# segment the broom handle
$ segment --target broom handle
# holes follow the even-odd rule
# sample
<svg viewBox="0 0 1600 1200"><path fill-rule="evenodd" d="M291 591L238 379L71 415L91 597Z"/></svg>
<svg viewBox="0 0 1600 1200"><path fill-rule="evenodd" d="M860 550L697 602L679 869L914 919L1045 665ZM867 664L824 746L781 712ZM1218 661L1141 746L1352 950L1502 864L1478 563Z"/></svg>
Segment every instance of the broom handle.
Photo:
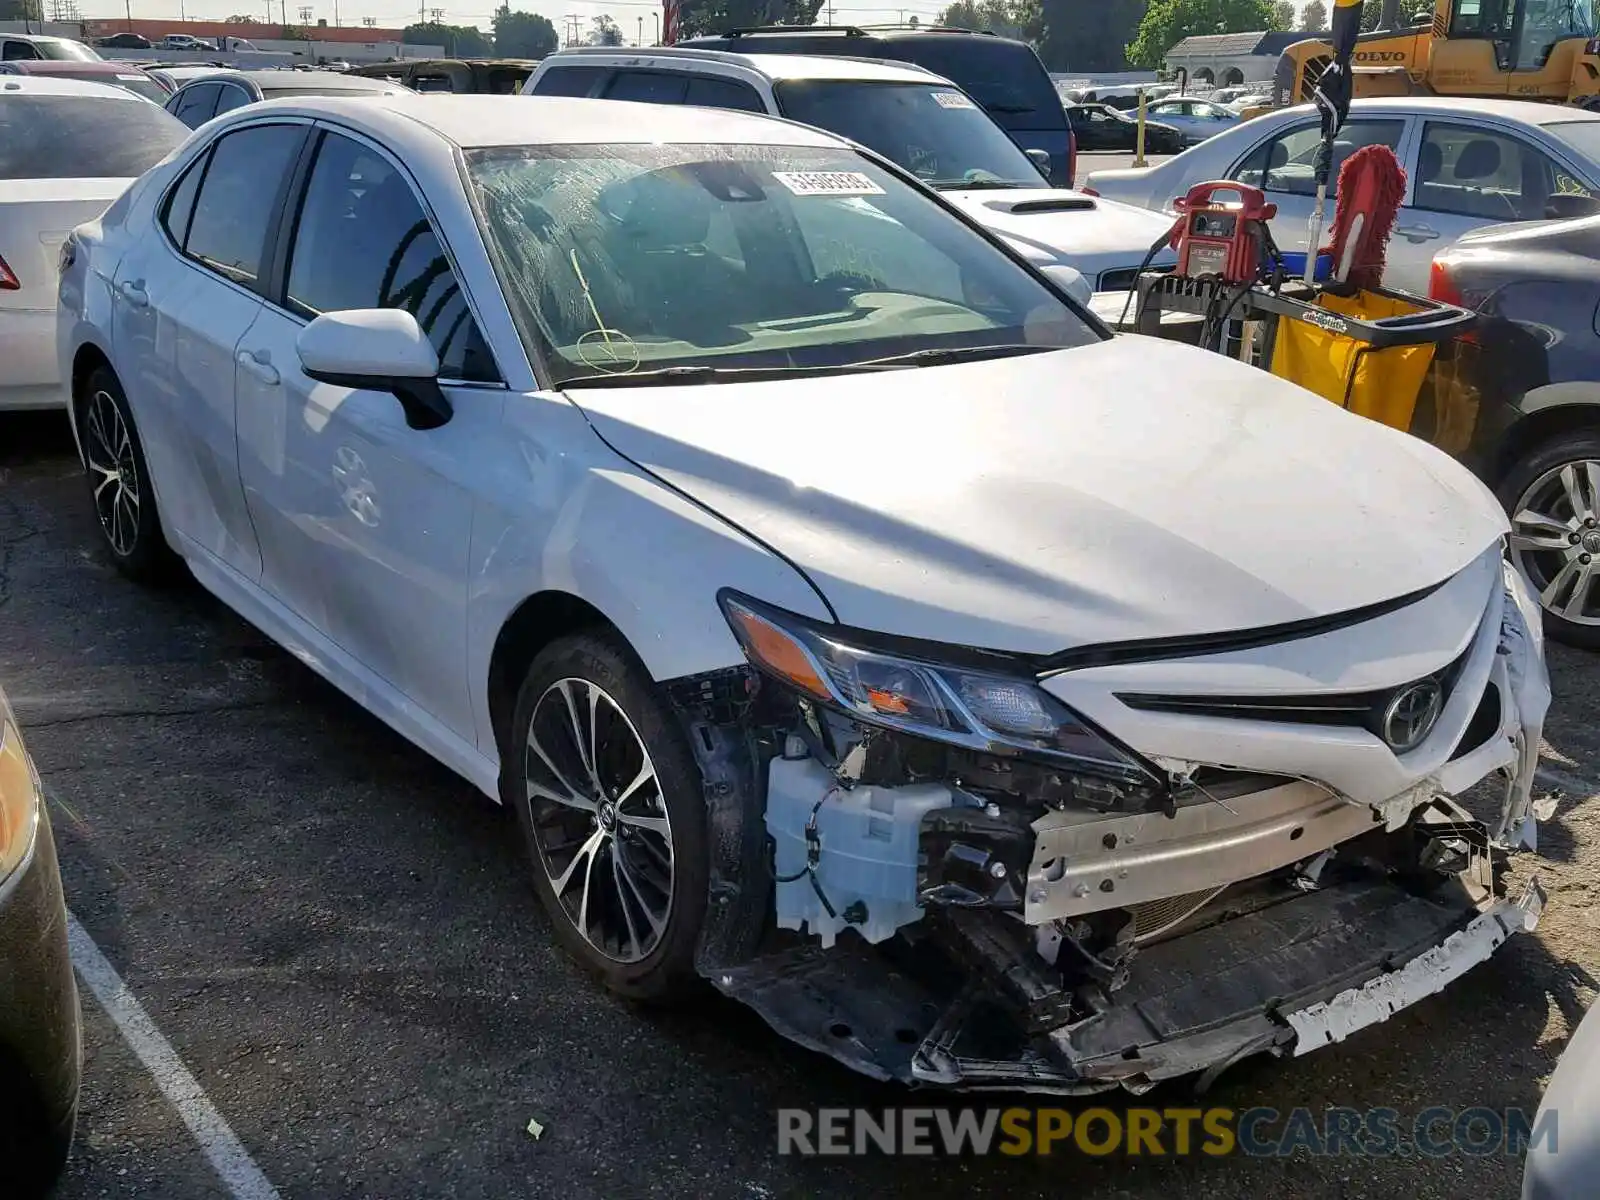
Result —
<svg viewBox="0 0 1600 1200"><path fill-rule="evenodd" d="M1309 285L1314 284L1319 245L1325 223L1327 190L1327 182L1322 182L1318 185L1316 202L1308 227L1309 239L1304 277L1304 282Z"/></svg>

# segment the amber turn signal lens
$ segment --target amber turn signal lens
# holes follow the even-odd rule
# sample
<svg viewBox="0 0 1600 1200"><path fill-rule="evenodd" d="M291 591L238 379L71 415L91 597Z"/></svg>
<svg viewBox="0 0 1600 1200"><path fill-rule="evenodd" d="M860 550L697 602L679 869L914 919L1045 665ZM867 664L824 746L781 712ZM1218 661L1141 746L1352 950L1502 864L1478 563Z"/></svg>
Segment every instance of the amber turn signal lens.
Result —
<svg viewBox="0 0 1600 1200"><path fill-rule="evenodd" d="M762 617L734 602L728 602L727 611L747 655L753 663L819 699L831 700L831 693L813 665L810 657L799 643L787 633Z"/></svg>

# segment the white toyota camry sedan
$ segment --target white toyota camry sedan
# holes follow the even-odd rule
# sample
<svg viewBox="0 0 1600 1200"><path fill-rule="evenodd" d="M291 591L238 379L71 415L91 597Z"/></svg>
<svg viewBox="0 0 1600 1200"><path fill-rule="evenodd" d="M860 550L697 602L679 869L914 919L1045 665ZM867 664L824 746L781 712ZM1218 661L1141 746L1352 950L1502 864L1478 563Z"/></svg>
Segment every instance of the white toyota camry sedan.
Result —
<svg viewBox="0 0 1600 1200"><path fill-rule="evenodd" d="M418 745L514 809L556 937L623 995L659 999L709 980L792 1038L877 1077L1079 1093L1219 1068L1250 1053L1303 1054L1386 1018L1483 960L1542 911L1538 884L1507 895L1505 859L1535 844L1534 772L1548 693L1536 605L1500 557L1505 520L1491 495L1444 454L1224 357L1109 332L1002 243L882 158L816 130L748 114L558 98L393 97L265 102L213 120L64 246L57 342L92 500L112 560L137 579L184 561L201 584ZM1451 797L1492 776L1502 785L1491 811L1470 812Z"/></svg>

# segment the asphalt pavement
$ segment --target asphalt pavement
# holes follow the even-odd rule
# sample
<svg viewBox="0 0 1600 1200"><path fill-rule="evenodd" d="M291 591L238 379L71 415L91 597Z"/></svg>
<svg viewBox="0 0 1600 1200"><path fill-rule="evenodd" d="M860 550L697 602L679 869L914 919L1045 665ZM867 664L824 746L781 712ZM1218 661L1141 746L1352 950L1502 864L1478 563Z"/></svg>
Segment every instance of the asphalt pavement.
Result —
<svg viewBox="0 0 1600 1200"><path fill-rule="evenodd" d="M280 1197L706 1196L762 1200L790 1196L1173 1198L1515 1196L1521 1164L1509 1156L1251 1159L1057 1155L1049 1159L828 1159L778 1156L775 1110L924 1103L899 1088L875 1084L780 1039L752 1014L713 994L674 1012L638 1010L603 993L553 946L507 816L190 584L152 592L123 581L104 558L63 418L0 416L0 669L43 777L72 910ZM1301 1059L1252 1061L1224 1074L1206 1100L1229 1107L1533 1107L1599 972L1600 667L1591 656L1556 649L1546 768L1565 796L1543 832L1544 858L1517 864L1518 881L1537 869L1551 892L1544 925L1447 989L1392 1021ZM194 1200L231 1195L153 1078L85 990L86 1069L79 1134L61 1200L118 1197ZM1110 1105L1190 1103L1188 1091L1168 1087L1141 1101L1111 1097Z"/></svg>

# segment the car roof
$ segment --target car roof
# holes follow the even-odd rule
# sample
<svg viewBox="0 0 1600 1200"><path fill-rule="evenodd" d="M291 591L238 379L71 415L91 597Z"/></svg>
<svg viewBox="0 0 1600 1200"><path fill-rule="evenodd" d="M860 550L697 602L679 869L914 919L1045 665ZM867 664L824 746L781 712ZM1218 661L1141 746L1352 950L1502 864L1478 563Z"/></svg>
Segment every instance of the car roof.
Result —
<svg viewBox="0 0 1600 1200"><path fill-rule="evenodd" d="M1593 113L1567 106L1533 101L1481 98L1413 96L1357 99L1350 104L1352 113L1366 112L1450 116L1487 116L1530 125L1540 125L1569 120L1600 120L1600 113ZM1314 112L1315 105L1302 104L1280 111L1300 114Z"/></svg>
<svg viewBox="0 0 1600 1200"><path fill-rule="evenodd" d="M79 76L99 74L112 76L141 72L140 68L132 64L112 61L68 60L14 60L6 65L24 74L44 76L56 75Z"/></svg>
<svg viewBox="0 0 1600 1200"><path fill-rule="evenodd" d="M599 58L615 63L638 66L679 63L714 62L751 69L772 81L804 79L839 80L859 80L877 82L925 82L943 78L915 64L877 59L821 55L743 53L722 50L664 47L630 52L613 48L578 48L560 51L543 61L550 64Z"/></svg>
<svg viewBox="0 0 1600 1200"><path fill-rule="evenodd" d="M331 117L403 149L408 144L440 138L464 149L529 145L723 143L847 148L847 141L811 127L738 111L624 101L542 96L471 94L418 95L409 91L370 97L309 96L278 99L235 110L245 120L269 111Z"/></svg>
<svg viewBox="0 0 1600 1200"><path fill-rule="evenodd" d="M151 103L133 93L117 87L84 79L27 74L0 75L0 96L15 94L51 96L83 96L145 104Z"/></svg>
<svg viewBox="0 0 1600 1200"><path fill-rule="evenodd" d="M281 88L315 86L329 89L364 93L382 90L389 86L383 81L361 76L352 76L343 72L321 71L254 70L234 72L253 82L264 91Z"/></svg>

